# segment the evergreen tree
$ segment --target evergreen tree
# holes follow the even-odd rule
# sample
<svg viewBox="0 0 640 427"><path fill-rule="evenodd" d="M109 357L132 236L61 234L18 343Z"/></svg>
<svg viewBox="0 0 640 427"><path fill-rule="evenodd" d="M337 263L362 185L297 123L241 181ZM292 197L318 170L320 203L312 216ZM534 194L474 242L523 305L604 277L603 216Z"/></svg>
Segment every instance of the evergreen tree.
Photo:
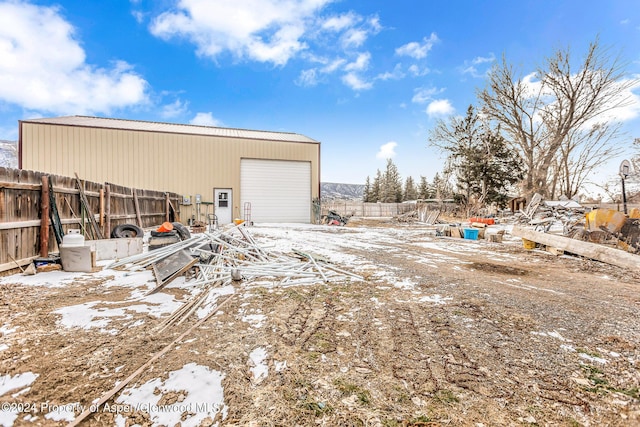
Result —
<svg viewBox="0 0 640 427"><path fill-rule="evenodd" d="M408 176L405 181L403 199L403 201L412 201L417 199L418 197L418 191L413 179L411 176Z"/></svg>
<svg viewBox="0 0 640 427"><path fill-rule="evenodd" d="M493 130L485 123L481 121L473 106L469 106L466 116L462 118L454 117L447 123L440 120L432 132L430 138L432 143L448 153L447 166L444 171L455 175L457 191L456 197L466 204L468 210L479 208L489 203L504 204L508 188L522 178L522 171L517 153L510 150L507 143L501 135L499 130ZM436 189L443 190L439 182Z"/></svg>
<svg viewBox="0 0 640 427"><path fill-rule="evenodd" d="M450 199L453 195L452 187L446 178L441 177L439 173L436 173L433 179L432 184L430 190L430 198L443 199Z"/></svg>
<svg viewBox="0 0 640 427"><path fill-rule="evenodd" d="M369 193L369 202L376 203L380 200L381 189L382 183L382 175L379 169L378 169Z"/></svg>
<svg viewBox="0 0 640 427"><path fill-rule="evenodd" d="M370 202L370 195L371 189L370 178L371 177L367 176L363 190L363 202Z"/></svg>
<svg viewBox="0 0 640 427"><path fill-rule="evenodd" d="M429 185L425 176L421 176L420 178L420 182L418 188L418 198L421 199L427 199L432 198L431 196L430 189Z"/></svg>
<svg viewBox="0 0 640 427"><path fill-rule="evenodd" d="M391 159L387 159L387 166L383 178L379 200L384 203L394 203L401 202L403 194L401 178L396 165L395 165Z"/></svg>

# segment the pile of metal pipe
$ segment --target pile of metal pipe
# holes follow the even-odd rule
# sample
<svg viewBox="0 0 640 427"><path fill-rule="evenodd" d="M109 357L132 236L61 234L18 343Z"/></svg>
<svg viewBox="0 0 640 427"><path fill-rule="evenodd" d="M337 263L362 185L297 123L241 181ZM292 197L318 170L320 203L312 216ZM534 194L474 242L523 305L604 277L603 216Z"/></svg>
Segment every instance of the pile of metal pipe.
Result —
<svg viewBox="0 0 640 427"><path fill-rule="evenodd" d="M246 228L240 229L236 226L226 231L220 229L195 235L189 239L161 248L125 258L111 264L108 268L121 268L135 271L149 266L179 251L188 250L192 256L200 258L200 262L195 265L197 273L190 285L201 288L201 292L192 297L159 325L160 332L176 323L181 323L196 311L216 288L242 281L245 288L260 286L267 280L279 286L285 287L318 283L342 282L352 280L363 280L362 276L341 269L321 258L316 259L313 255L296 250L294 255L284 254L268 250L258 244Z"/></svg>

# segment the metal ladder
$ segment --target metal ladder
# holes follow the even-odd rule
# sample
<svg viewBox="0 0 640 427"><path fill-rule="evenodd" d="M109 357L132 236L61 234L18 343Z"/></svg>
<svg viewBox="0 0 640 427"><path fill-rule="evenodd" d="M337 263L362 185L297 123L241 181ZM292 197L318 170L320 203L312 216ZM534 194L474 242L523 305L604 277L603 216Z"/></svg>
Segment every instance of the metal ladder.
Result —
<svg viewBox="0 0 640 427"><path fill-rule="evenodd" d="M244 205L244 211L243 218L245 222L244 223L245 226L249 226L252 225L251 216L251 203L249 202L245 202Z"/></svg>

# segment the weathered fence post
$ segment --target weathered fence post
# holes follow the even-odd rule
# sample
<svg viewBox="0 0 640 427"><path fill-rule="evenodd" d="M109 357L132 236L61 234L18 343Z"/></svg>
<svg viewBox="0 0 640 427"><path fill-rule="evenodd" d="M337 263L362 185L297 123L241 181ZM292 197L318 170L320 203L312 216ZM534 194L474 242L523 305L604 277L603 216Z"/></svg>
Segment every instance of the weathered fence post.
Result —
<svg viewBox="0 0 640 427"><path fill-rule="evenodd" d="M140 210L138 198L137 194L137 190L136 190L132 188L131 190L132 192L134 204L134 208L138 227L143 228L143 224L142 223Z"/></svg>
<svg viewBox="0 0 640 427"><path fill-rule="evenodd" d="M165 193L165 220L166 222L170 222L170 198L169 193Z"/></svg>
<svg viewBox="0 0 640 427"><path fill-rule="evenodd" d="M41 213L40 218L41 222L40 227L40 256L44 258L48 257L49 233L49 217L50 213L49 194L49 183L48 176L44 175L41 178L42 185L41 190Z"/></svg>
<svg viewBox="0 0 640 427"><path fill-rule="evenodd" d="M105 221L104 236L109 238L111 234L111 196L110 185L106 183L105 188Z"/></svg>
<svg viewBox="0 0 640 427"><path fill-rule="evenodd" d="M104 219L105 209L104 202L105 204L104 195L104 185L103 183L102 187L99 192L99 224L102 228L103 234L104 232Z"/></svg>

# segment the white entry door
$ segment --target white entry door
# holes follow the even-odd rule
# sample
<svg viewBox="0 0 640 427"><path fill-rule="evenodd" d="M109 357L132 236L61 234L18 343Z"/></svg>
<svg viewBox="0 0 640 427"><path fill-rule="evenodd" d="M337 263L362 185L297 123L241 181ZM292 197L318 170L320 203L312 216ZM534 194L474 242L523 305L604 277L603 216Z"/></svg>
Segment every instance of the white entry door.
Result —
<svg viewBox="0 0 640 427"><path fill-rule="evenodd" d="M217 187L214 191L214 200L215 208L214 212L217 217L218 224L227 224L232 222L232 189L217 189Z"/></svg>

